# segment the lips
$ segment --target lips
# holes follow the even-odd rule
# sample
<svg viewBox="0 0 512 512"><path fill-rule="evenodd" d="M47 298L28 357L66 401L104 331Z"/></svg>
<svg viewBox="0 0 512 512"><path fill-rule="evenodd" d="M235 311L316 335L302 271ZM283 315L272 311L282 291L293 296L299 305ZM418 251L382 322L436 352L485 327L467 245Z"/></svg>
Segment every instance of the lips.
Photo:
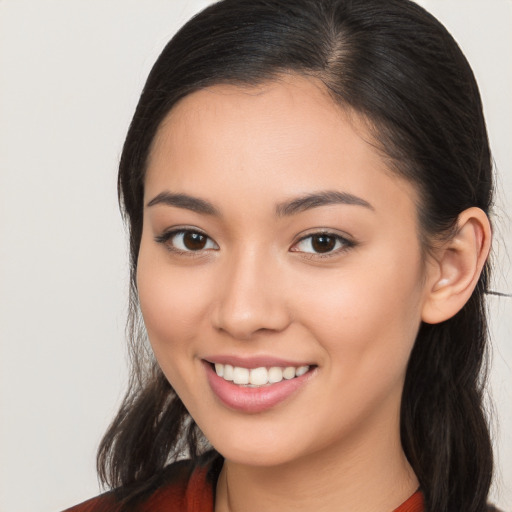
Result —
<svg viewBox="0 0 512 512"><path fill-rule="evenodd" d="M220 401L229 408L248 413L258 413L273 408L299 391L316 373L316 365L294 365L286 361L267 360L268 365L264 365L262 359L245 361L231 359L227 363L225 359L216 359L216 361L208 360L202 360L211 389Z"/></svg>

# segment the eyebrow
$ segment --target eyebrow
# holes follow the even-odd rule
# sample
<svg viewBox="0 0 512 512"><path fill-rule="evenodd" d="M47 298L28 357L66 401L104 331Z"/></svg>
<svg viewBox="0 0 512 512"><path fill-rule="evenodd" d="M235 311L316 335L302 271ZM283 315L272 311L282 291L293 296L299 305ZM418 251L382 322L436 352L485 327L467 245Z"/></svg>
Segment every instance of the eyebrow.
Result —
<svg viewBox="0 0 512 512"><path fill-rule="evenodd" d="M361 206L374 211L373 206L364 199L349 193L329 190L309 194L287 201L280 203L276 206L276 215L280 217L293 215L304 211L310 209L333 204L340 204Z"/></svg>
<svg viewBox="0 0 512 512"><path fill-rule="evenodd" d="M159 194L147 203L147 207L151 207L155 205L162 204L187 209L202 214L211 215L221 217L220 212L209 202L205 200L185 194L179 193L171 193L166 191Z"/></svg>
<svg viewBox="0 0 512 512"><path fill-rule="evenodd" d="M277 217L281 217L294 215L310 209L333 204L340 204L361 206L374 211L373 206L364 199L349 193L330 190L312 193L276 204L275 212ZM221 217L221 213L213 204L206 200L185 194L165 191L160 193L147 203L147 207L151 207L155 205L162 204L190 210L202 214Z"/></svg>

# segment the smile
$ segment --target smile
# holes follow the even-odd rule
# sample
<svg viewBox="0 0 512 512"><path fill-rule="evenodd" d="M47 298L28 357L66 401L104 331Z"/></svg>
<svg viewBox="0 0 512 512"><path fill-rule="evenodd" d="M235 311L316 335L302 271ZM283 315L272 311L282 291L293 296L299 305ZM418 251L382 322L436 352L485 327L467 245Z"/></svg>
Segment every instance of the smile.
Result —
<svg viewBox="0 0 512 512"><path fill-rule="evenodd" d="M215 362L215 363L203 360L203 364L209 385L214 394L226 407L245 413L261 413L276 406L298 393L318 372L318 365L309 365L291 366L287 364L282 366L277 366L278 362L274 361L270 364L260 361L256 365L254 360L246 366L239 366L240 363L234 364Z"/></svg>
<svg viewBox="0 0 512 512"><path fill-rule="evenodd" d="M278 383L283 380L290 380L303 375L309 371L310 365L295 367L291 366L283 367L274 366L269 368L264 367L252 368L251 369L238 366L233 366L229 364L215 363L215 371L217 375L227 381L233 382L234 384L255 387L264 386Z"/></svg>

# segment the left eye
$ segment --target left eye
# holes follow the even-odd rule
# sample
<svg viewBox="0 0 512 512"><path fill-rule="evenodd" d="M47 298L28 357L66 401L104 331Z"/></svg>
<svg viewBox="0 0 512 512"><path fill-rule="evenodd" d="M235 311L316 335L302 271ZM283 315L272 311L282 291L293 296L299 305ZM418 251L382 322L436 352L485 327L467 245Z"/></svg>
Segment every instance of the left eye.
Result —
<svg viewBox="0 0 512 512"><path fill-rule="evenodd" d="M319 254L323 254L337 252L338 250L351 245L351 243L347 240L338 235L327 233L318 233L302 238L292 249L292 251Z"/></svg>

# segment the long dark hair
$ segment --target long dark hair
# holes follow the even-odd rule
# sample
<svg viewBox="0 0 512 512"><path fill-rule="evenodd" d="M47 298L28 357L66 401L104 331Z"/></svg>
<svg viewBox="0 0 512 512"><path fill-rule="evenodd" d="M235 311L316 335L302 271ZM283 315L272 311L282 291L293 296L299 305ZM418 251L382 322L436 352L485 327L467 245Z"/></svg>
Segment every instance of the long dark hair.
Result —
<svg viewBox="0 0 512 512"><path fill-rule="evenodd" d="M165 465L185 454L195 457L209 446L152 357L140 319L135 278L142 229L144 178L149 149L160 123L178 101L194 91L219 83L257 84L287 72L320 78L335 102L352 109L366 119L393 171L414 184L422 197L418 209L423 247L434 237L450 234L460 212L475 205L488 213L492 202L492 166L480 95L471 68L453 38L435 18L410 0L224 0L209 7L189 21L166 46L150 73L128 132L119 167L119 197L130 230L131 290L129 326L133 371L128 391L118 413L102 441L98 454L98 473L105 484L133 489L132 497L142 492ZM490 272L487 264L469 301L455 317L436 325L422 324L408 364L401 409L401 436L403 447L424 491L427 512L483 512L492 478L492 451L483 406L483 395L487 333L484 299Z"/></svg>

